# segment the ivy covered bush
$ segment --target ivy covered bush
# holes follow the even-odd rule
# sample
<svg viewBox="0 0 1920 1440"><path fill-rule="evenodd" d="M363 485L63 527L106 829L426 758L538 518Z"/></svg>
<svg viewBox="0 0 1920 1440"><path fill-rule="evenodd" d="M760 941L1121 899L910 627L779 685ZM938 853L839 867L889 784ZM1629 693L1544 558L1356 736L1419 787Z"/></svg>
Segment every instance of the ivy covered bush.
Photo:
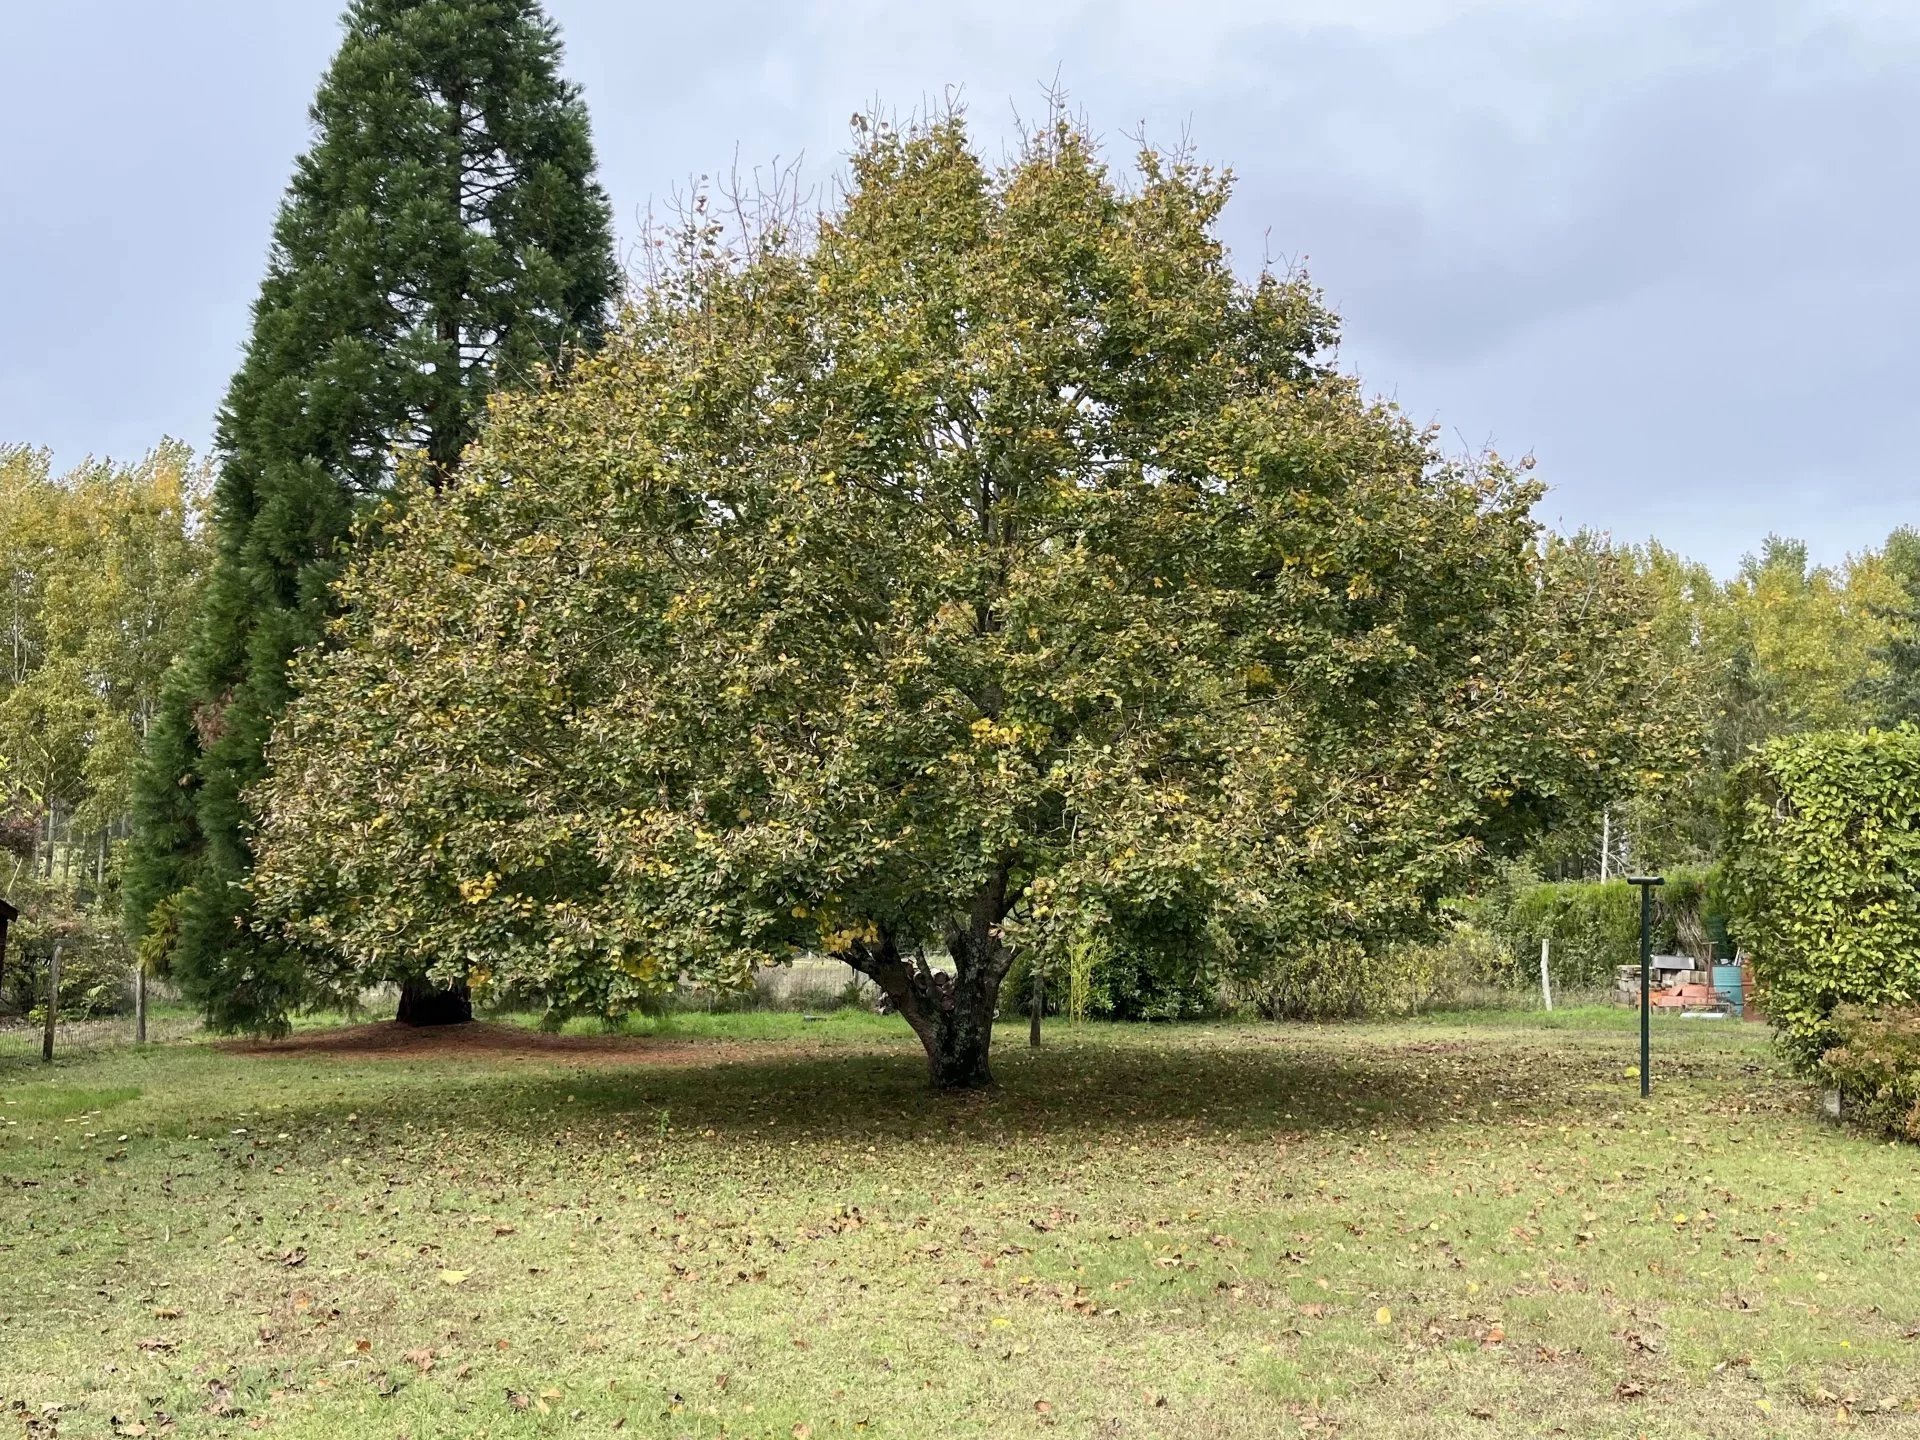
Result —
<svg viewBox="0 0 1920 1440"><path fill-rule="evenodd" d="M1920 1003L1920 729L1801 735L1768 742L1738 773L1729 833L1728 889L1740 932L1754 963L1770 1017L1795 1060L1811 1070L1829 1050L1848 1041L1846 1024L1859 1025L1863 1014L1892 1012Z"/></svg>

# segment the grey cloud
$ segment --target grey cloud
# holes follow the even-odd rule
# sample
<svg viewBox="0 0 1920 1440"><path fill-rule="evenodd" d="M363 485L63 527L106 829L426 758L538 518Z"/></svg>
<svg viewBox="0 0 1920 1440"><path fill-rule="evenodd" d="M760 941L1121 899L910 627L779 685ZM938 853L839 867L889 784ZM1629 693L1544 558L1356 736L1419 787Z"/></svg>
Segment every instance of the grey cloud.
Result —
<svg viewBox="0 0 1920 1440"><path fill-rule="evenodd" d="M1920 316L1920 261L1912 255L1920 149L1920 7L1897 0L1288 0L982 0L967 6L729 0L669 8L614 0L549 0L593 109L605 177L625 226L691 175L806 152L814 179L835 171L849 113L875 100L904 109L963 85L984 148L998 152L1015 106L1031 116L1056 73L1118 153L1136 123L1166 141L1190 125L1201 152L1242 177L1226 228L1240 263L1303 256L1347 321L1344 361L1420 419L1439 418L1466 443L1535 451L1555 489L1547 514L1637 537L1652 531L1724 569L1771 528L1803 534L1828 559L1920 516L1905 431ZM138 451L165 430L202 442L243 331L278 190L304 137L304 107L334 40L336 0L70 0L0 9L0 438L51 443L66 461L88 450Z"/></svg>

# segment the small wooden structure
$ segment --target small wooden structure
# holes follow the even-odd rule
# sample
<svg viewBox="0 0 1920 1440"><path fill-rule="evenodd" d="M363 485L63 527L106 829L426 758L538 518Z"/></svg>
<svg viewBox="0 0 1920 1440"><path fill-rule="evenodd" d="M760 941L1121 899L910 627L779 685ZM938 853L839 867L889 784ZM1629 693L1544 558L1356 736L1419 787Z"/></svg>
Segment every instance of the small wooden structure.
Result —
<svg viewBox="0 0 1920 1440"><path fill-rule="evenodd" d="M8 934L11 924L19 918L19 911L5 900L0 898L0 980L4 980L6 955Z"/></svg>

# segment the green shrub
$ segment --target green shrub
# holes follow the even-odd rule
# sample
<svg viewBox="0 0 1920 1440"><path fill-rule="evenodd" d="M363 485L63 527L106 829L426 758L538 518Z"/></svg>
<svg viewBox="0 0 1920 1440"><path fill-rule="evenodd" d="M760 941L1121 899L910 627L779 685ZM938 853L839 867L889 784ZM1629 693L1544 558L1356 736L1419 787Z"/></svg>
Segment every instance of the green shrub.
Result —
<svg viewBox="0 0 1920 1440"><path fill-rule="evenodd" d="M1551 971L1556 984L1574 988L1610 985L1616 967L1638 961L1640 894L1626 880L1541 882L1524 870L1507 870L1474 910L1477 920L1495 935L1505 954L1504 981L1523 987L1537 985L1541 941L1549 939ZM1710 942L1723 959L1733 954L1718 869L1676 869L1665 874L1666 884L1655 892L1651 947L1657 952L1703 956Z"/></svg>
<svg viewBox="0 0 1920 1440"><path fill-rule="evenodd" d="M1353 942L1332 942L1300 947L1234 987L1234 995L1267 1019L1304 1020L1356 1019L1416 1013L1457 1003L1467 986L1485 982L1499 963L1499 948L1491 936L1473 926L1460 923L1430 942L1408 942L1371 951Z"/></svg>
<svg viewBox="0 0 1920 1440"><path fill-rule="evenodd" d="M1728 888L1743 942L1749 950L1768 1012L1789 1054L1809 1070L1843 1038L1834 1016L1843 1004L1895 1009L1920 1003L1920 730L1906 727L1893 731L1842 732L1784 737L1770 742L1737 771L1729 824Z"/></svg>
<svg viewBox="0 0 1920 1440"><path fill-rule="evenodd" d="M1200 965L1144 955L1133 949L1101 943L1078 953L1046 957L1045 1009L1048 1014L1065 1014L1077 1009L1082 1017L1127 1021L1172 1021L1202 1018L1218 1011L1218 986ZM1027 1013L1030 1002L1032 970L1028 955L1016 959L1000 989L999 1014L1009 1018Z"/></svg>
<svg viewBox="0 0 1920 1440"><path fill-rule="evenodd" d="M125 1012L130 1007L131 955L116 924L95 912L31 896L31 907L22 904L23 916L14 929L7 950L0 1008L37 1017L42 1013L49 962L55 945L61 946L60 1015L70 1019L92 1018Z"/></svg>
<svg viewBox="0 0 1920 1440"><path fill-rule="evenodd" d="M1828 1017L1839 1043L1824 1052L1819 1065L1820 1074L1841 1093L1843 1114L1854 1122L1887 1135L1920 1143L1920 1007L1875 1011L1859 1006L1841 1005Z"/></svg>

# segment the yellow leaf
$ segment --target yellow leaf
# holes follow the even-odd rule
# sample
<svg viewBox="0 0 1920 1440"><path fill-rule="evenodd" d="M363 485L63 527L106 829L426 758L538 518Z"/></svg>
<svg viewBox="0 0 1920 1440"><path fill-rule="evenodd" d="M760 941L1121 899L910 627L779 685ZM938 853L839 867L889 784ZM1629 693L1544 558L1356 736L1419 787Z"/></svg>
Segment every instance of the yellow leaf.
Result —
<svg viewBox="0 0 1920 1440"><path fill-rule="evenodd" d="M442 1282L450 1286L455 1286L465 1282L468 1277L469 1272L462 1270L443 1270L439 1272L439 1277Z"/></svg>
<svg viewBox="0 0 1920 1440"><path fill-rule="evenodd" d="M1376 1323L1383 1326L1392 1324L1392 1313L1389 1307L1381 1306L1376 1312Z"/></svg>

